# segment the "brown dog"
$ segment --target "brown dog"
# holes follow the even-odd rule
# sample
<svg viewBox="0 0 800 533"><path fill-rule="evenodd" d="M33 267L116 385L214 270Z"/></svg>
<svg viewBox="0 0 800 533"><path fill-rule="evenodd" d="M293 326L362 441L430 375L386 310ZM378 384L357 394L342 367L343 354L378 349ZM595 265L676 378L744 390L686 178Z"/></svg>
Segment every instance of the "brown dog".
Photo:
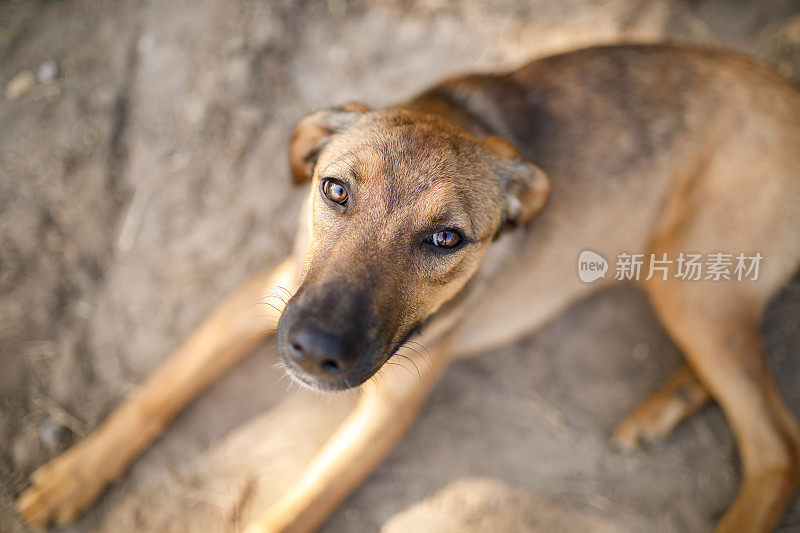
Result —
<svg viewBox="0 0 800 533"><path fill-rule="evenodd" d="M167 362L90 437L37 471L18 504L25 519L35 524L72 522L164 428L186 403L266 336L264 322L253 319L248 307L265 293L282 313L277 328L280 354L288 372L300 383L318 389L339 390L360 385L376 373L405 342L425 345L421 376L387 376L376 394L366 395L294 487L251 531L312 530L389 454L450 359L488 350L525 334L571 302L612 281L581 282L573 268L580 253L588 248L606 258L637 252L675 258L683 252L761 254L760 272L745 280L709 275L687 280L672 272L639 279L664 327L685 353L688 365L622 423L613 438L624 449L661 436L711 398L719 402L732 426L743 463L742 487L719 527L720 531L769 531L800 480L800 433L764 366L758 322L768 300L800 265L800 90L769 68L731 54L669 46L620 46L593 48L539 60L506 75L470 75L450 80L397 107L374 111L359 103L311 114L298 124L289 153L295 182L310 185L293 255L271 273L251 280L220 307Z"/></svg>

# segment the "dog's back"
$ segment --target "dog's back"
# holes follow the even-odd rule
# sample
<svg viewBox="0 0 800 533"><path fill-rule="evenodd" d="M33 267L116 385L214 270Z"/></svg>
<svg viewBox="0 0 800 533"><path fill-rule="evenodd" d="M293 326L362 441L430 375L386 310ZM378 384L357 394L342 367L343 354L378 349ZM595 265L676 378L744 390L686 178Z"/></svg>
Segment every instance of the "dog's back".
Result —
<svg viewBox="0 0 800 533"><path fill-rule="evenodd" d="M446 100L468 110L480 126L513 140L526 155L544 169L551 180L552 190L547 206L535 222L534 231L558 231L556 241L611 254L678 246L670 241L678 230L683 235L680 245L695 250L760 253L765 257L760 284L747 287L756 291L761 304L797 269L800 258L800 93L797 85L770 68L745 57L727 52L675 46L630 45L591 48L537 60L503 76L469 75L449 80L420 96L413 104L424 109Z"/></svg>

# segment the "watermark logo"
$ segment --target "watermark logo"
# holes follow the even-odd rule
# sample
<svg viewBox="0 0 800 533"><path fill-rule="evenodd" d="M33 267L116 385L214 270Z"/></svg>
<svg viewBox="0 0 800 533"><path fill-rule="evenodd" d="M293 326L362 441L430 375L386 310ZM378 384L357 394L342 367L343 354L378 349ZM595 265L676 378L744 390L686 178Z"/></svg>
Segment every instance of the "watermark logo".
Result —
<svg viewBox="0 0 800 533"><path fill-rule="evenodd" d="M763 257L759 252L749 256L744 253L735 254L719 252L706 254L680 252L671 256L666 253L658 254L630 253L624 252L617 255L615 269L614 279L632 281L659 279L665 281L670 278L686 281L708 280L712 281L729 280L743 281L747 280L754 281L758 279L760 267ZM585 249L578 258L578 274L581 281L588 283L604 277L610 265L601 255Z"/></svg>
<svg viewBox="0 0 800 533"><path fill-rule="evenodd" d="M595 252L588 250L583 250L579 256L578 261L578 273L580 280L587 283L595 281L600 278L604 278L609 266L605 258Z"/></svg>

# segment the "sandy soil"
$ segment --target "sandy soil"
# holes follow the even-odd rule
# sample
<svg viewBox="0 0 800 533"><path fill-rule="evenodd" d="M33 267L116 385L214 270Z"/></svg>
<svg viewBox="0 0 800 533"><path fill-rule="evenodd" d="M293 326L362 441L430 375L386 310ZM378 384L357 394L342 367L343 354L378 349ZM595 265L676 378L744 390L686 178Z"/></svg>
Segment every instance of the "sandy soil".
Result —
<svg viewBox="0 0 800 533"><path fill-rule="evenodd" d="M0 89L17 84L0 99L0 531L25 531L11 506L32 470L92 429L238 281L277 262L289 250L301 193L290 186L284 153L292 125L309 110L357 98L376 106L402 99L451 73L509 68L537 55L600 42L667 39L730 47L755 55L800 79L800 5L796 2L653 1L411 2L269 2L195 0L150 2L9 2L0 6ZM618 455L606 443L616 423L679 364L680 356L660 328L642 295L620 287L579 303L535 335L490 355L455 365L433 395L418 424L391 457L324 527L325 532L423 530L561 529L706 531L735 493L738 466L729 431L717 407L705 409L649 454ZM269 343L201 397L135 466L71 531L232 531L264 509L286 486L349 407L346 398L327 401L288 390L275 367L275 344ZM794 280L771 308L764 323L770 360L789 405L800 414L800 280ZM780 527L800 530L800 504L796 503Z"/></svg>

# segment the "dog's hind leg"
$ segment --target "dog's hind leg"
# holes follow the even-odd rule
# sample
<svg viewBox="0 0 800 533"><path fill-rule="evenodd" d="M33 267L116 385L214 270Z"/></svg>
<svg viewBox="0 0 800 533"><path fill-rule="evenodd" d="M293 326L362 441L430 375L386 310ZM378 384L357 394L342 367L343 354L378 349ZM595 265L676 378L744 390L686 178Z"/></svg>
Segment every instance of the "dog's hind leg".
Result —
<svg viewBox="0 0 800 533"><path fill-rule="evenodd" d="M431 348L429 364L419 363L420 373L398 373L392 376L387 376L378 383L368 382L362 387L361 398L353 411L325 445L295 484L267 513L263 518L249 525L247 533L306 532L315 530L373 471L388 455L415 419L425 400L447 365L446 356L441 349Z"/></svg>
<svg viewBox="0 0 800 533"><path fill-rule="evenodd" d="M632 451L644 445L665 437L682 421L708 403L710 396L705 388L698 380L690 368L684 366L679 369L655 392L646 399L619 424L612 437L612 443L624 451Z"/></svg>
<svg viewBox="0 0 800 533"><path fill-rule="evenodd" d="M73 522L103 491L107 485L122 475L129 464L159 436L173 417L196 396L257 346L266 336L274 331L278 315L289 295L283 292L294 289L293 264L287 259L271 272L250 279L229 296L168 359L87 438L41 467L32 474L33 485L19 497L17 504L23 518L31 525L44 526L53 520L61 525ZM267 319L263 316L265 312L253 304L272 310ZM276 297L263 301L274 290Z"/></svg>
<svg viewBox="0 0 800 533"><path fill-rule="evenodd" d="M742 483L736 499L719 524L718 531L733 532L769 531L778 520L784 507L800 481L800 432L794 418L784 405L764 363L759 321L763 304L743 289L735 288L736 281L671 281L648 284L647 290L662 323L683 351L693 371L722 408L732 428L742 462Z"/></svg>

